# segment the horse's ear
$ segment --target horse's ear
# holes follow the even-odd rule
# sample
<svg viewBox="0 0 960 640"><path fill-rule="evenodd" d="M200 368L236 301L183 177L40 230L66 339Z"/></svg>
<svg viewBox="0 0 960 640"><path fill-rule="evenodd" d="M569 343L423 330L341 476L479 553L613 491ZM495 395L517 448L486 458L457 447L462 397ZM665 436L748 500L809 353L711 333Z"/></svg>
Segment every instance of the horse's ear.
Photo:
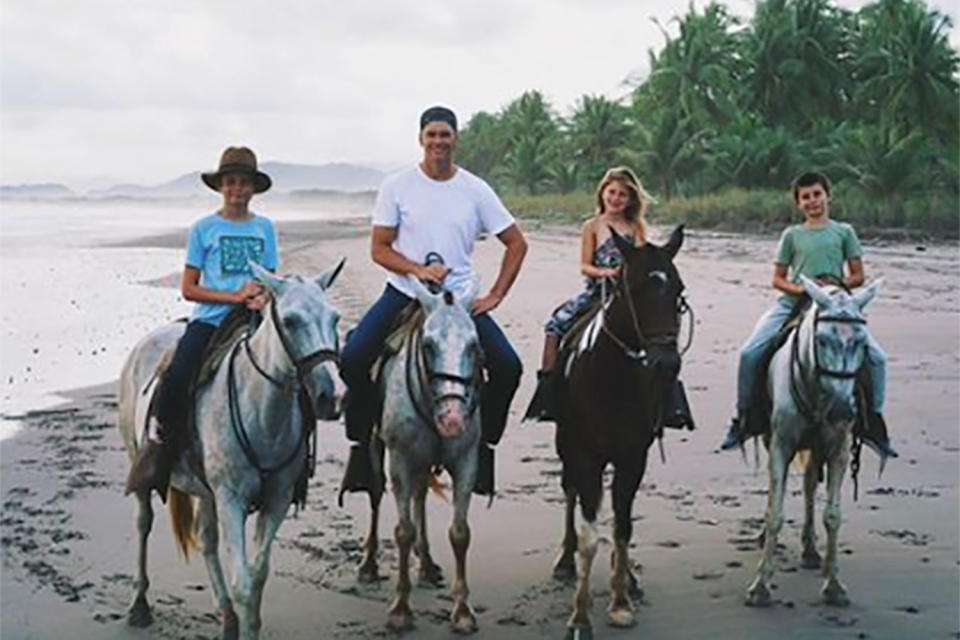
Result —
<svg viewBox="0 0 960 640"><path fill-rule="evenodd" d="M624 257L631 255L636 251L634 244L628 241L618 234L612 226L608 225L608 227L614 240L615 245Z"/></svg>
<svg viewBox="0 0 960 640"><path fill-rule="evenodd" d="M248 263L252 271L253 278L257 281L263 284L275 293L279 293L285 285L285 281L282 277L277 276L253 261L249 259Z"/></svg>
<svg viewBox="0 0 960 640"><path fill-rule="evenodd" d="M663 247L663 249L669 256L671 260L676 256L684 240L684 225L681 224L672 232L667 242Z"/></svg>
<svg viewBox="0 0 960 640"><path fill-rule="evenodd" d="M338 263L333 267L325 271L319 276L316 278L316 282L321 288L325 290L330 287L342 270L347 259L343 256Z"/></svg>
<svg viewBox="0 0 960 640"><path fill-rule="evenodd" d="M473 302L479 294L480 288L479 278L474 277L471 282L470 286L466 293L462 296L457 298L457 302L469 313Z"/></svg>
<svg viewBox="0 0 960 640"><path fill-rule="evenodd" d="M432 311L440 301L440 297L432 294L418 278L408 275L407 280L413 289L418 300L427 312Z"/></svg>
<svg viewBox="0 0 960 640"><path fill-rule="evenodd" d="M824 308L828 307L834 303L833 298L817 284L812 280L801 274L801 281L805 288L807 293L810 297L819 307Z"/></svg>
<svg viewBox="0 0 960 640"><path fill-rule="evenodd" d="M851 297L861 310L865 308L872 300L878 292L883 283L883 279L877 279L868 286L862 289Z"/></svg>

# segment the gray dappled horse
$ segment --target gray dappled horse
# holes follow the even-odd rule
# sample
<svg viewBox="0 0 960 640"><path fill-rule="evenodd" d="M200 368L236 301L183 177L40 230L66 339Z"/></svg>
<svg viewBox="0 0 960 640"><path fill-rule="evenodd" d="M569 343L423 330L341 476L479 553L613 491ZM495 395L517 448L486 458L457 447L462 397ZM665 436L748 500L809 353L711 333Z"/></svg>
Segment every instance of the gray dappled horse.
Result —
<svg viewBox="0 0 960 640"><path fill-rule="evenodd" d="M476 618L468 602L466 575L466 555L470 540L468 511L477 471L478 445L481 433L480 408L480 381L481 347L469 309L477 290L476 286L463 298L457 299L448 291L433 295L418 280L410 279L425 315L422 326L408 334L399 351L382 365L383 405L378 436L373 438L372 449L375 477L382 478L384 446L389 454L389 474L399 514L395 534L399 557L396 596L388 611L388 627L398 632L413 628L413 616L409 601L411 587L409 562L411 548L415 545L420 564L419 579L437 586L442 582L441 571L431 558L427 536L425 498L436 468L441 466L452 475L454 516L448 534L455 556L456 574L452 587L453 605L450 622L454 631L469 634L477 629ZM370 582L378 580L377 560L379 503L383 492L383 486L370 492L371 522L359 575L361 581ZM416 519L410 516L412 501Z"/></svg>
<svg viewBox="0 0 960 640"><path fill-rule="evenodd" d="M253 264L254 278L265 285L272 296L263 321L247 342L238 341L212 379L197 390L195 398L195 430L184 436L184 450L173 465L168 504L177 542L186 557L197 533L219 611L222 617L224 638L257 639L261 625L260 603L267 574L271 543L291 503L295 483L304 468L307 451L304 418L297 398L302 384L321 417L336 418L345 391L336 368L338 358L337 313L324 294L342 267L342 262L313 281L276 276ZM150 333L135 346L125 363L121 374L118 424L131 461L149 421L155 420L147 413L157 384L157 368L175 347L184 329L184 323L170 323ZM127 617L132 626L147 626L153 621L146 595L149 584L146 565L147 540L154 519L149 490L137 493L138 564L135 596ZM253 562L249 564L245 527L247 517L255 507L259 511L253 538ZM217 551L220 539L224 544L229 590Z"/></svg>
<svg viewBox="0 0 960 640"><path fill-rule="evenodd" d="M664 390L676 380L680 366L678 340L683 284L673 261L683 241L683 226L676 228L663 247L648 242L638 249L610 229L625 262L613 293L575 341L563 346L558 363L563 373L556 387L557 451L562 463L562 486L566 499L565 533L560 554L553 573L559 579L578 578L573 610L568 623L568 638L583 639L592 638L590 572L598 546L597 517L603 490L603 472L608 463L613 465L612 503L614 514L614 546L612 554L611 600L607 622L616 627L631 627L635 621L630 593L639 591L629 565L628 548L632 532L632 503L645 471L648 451L664 419ZM582 518L579 532L575 532L574 511L579 500ZM580 553L575 569L575 551Z"/></svg>
<svg viewBox="0 0 960 640"><path fill-rule="evenodd" d="M823 512L823 522L827 532L826 558L821 565L825 581L821 593L826 605L846 606L849 602L845 588L838 579L837 560L838 531L841 522L840 499L841 484L849 462L853 426L858 410L855 392L856 375L866 356L868 330L862 310L875 297L880 280L853 295L835 287L822 287L802 276L803 283L814 304L804 313L799 326L776 353L770 364L767 381L772 404L771 431L768 444L769 490L763 542L763 554L754 579L747 592L746 605L767 607L771 602L770 582L774 569L773 555L784 520L783 503L788 465L799 450L810 449L804 476L805 519L802 531L802 565L806 568L820 568L822 559L817 551L814 518L814 498L822 467L826 465L827 503Z"/></svg>

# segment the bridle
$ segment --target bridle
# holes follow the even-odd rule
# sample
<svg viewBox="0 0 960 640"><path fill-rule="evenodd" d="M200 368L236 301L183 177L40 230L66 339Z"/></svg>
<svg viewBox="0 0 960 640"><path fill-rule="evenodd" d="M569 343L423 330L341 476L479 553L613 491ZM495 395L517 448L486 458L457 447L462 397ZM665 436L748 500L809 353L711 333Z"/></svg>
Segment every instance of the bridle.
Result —
<svg viewBox="0 0 960 640"><path fill-rule="evenodd" d="M454 373L431 370L425 360L422 347L423 329L421 324L413 331L408 340L405 367L408 397L418 416L428 425L433 425L432 408L437 402L447 398L461 399L468 408L468 416L472 416L480 404L478 391L481 365L478 359L474 374L470 377ZM463 387L464 393L446 393L438 397L434 397L432 384L437 381L451 382ZM418 400L414 395L415 382L420 388L422 397ZM468 393L474 387L474 393Z"/></svg>
<svg viewBox="0 0 960 640"><path fill-rule="evenodd" d="M626 357L645 367L650 366L648 351L653 347L677 348L679 325L677 330L668 331L648 337L640 327L639 315L630 293L628 264L624 262L621 276L616 283L613 293L608 297L606 289L606 278L602 281L600 329L620 350ZM617 336L609 327L607 321L608 302L619 296L625 298L637 344L636 348L629 346L625 340ZM692 343L694 322L693 311L682 294L678 294L677 312L679 316L690 313L690 320L688 338L683 350L679 352L680 356L684 355Z"/></svg>
<svg viewBox="0 0 960 640"><path fill-rule="evenodd" d="M291 346L289 338L284 332L277 308L277 298L271 294L268 303L270 311L270 320L273 324L286 356L294 366L296 373L292 375L286 375L279 379L270 374L258 363L249 343L253 333L252 326L230 351L228 362L228 378L227 383L230 418L234 433L246 457L252 466L264 475L278 471L293 461L300 451L307 437L306 429L302 427L297 446L291 452L281 463L269 466L262 464L252 446L242 421L236 386L235 359L241 344L254 369L264 378L277 387L288 393L301 391L310 397L305 380L311 371L322 363L328 361L339 364L339 354L337 349L322 348L298 358Z"/></svg>

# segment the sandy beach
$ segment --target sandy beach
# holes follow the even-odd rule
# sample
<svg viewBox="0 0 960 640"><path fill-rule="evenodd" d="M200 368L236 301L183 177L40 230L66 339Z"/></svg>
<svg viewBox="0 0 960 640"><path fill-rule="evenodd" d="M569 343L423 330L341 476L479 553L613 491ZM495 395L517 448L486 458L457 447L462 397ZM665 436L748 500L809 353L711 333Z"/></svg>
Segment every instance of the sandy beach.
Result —
<svg viewBox="0 0 960 640"><path fill-rule="evenodd" d="M607 628L610 536L609 499L604 504L601 550L593 569L594 621L597 638L960 638L960 400L960 258L956 245L865 244L868 277L885 277L885 286L868 310L871 330L889 354L888 421L901 456L877 479L878 458L865 451L857 503L848 478L843 489L840 576L850 591L851 607L836 610L817 603L821 577L800 567L801 477L791 475L773 607L761 611L743 607L743 595L761 553L750 540L758 532L766 501L765 455L759 470L736 454L715 451L732 408L737 350L775 294L769 285L776 238L693 232L676 260L696 314L695 337L682 372L698 425L696 432L667 432L664 464L655 447L634 507L636 522L631 554L645 592L634 630ZM89 388L80 371L64 405L24 414L22 431L0 445L2 580L0 587L0 634L4 640L55 638L217 638L218 626L202 558L183 563L174 548L165 511L158 509L150 549L151 600L156 621L149 630L128 628L124 613L131 597L135 554L134 501L121 496L127 461L115 424L116 397L113 383ZM498 455L498 497L488 510L485 499L472 502L468 579L480 626L477 638L562 638L573 589L549 576L562 532L562 504L552 426L518 421L533 392L545 317L554 306L581 287L575 264L580 245L575 230L527 228L531 250L512 293L494 314L522 357L526 369ZM381 569L388 579L375 586L357 584L355 570L368 520L366 498L353 494L341 510L334 499L348 448L340 423L320 423L319 462L306 509L281 526L265 593L263 638L386 638L385 610L394 588L393 502L388 496L383 511ZM348 266L330 293L343 314L341 333L350 328L383 288L384 273L369 261L366 220L290 221L279 225L284 271L313 275L344 255ZM448 638L448 590L415 587L412 598L417 624L410 638ZM446 532L452 509L434 498L428 504L433 554L449 578L454 566ZM184 246L185 233L175 231L111 245L145 249L175 249ZM499 242L491 238L478 244L476 263L489 286L501 257ZM150 282L174 300L176 278L160 274Z"/></svg>

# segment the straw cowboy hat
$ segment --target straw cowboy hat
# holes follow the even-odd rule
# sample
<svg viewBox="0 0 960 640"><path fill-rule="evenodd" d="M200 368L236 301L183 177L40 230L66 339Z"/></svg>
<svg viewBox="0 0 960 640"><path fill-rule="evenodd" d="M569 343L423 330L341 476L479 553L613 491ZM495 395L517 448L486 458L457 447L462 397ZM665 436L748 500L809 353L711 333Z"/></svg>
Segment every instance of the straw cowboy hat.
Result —
<svg viewBox="0 0 960 640"><path fill-rule="evenodd" d="M230 146L222 153L218 170L214 172L205 172L200 175L206 185L215 191L219 191L221 180L224 174L234 172L248 173L254 177L254 193L263 193L271 187L272 182L269 176L257 169L257 160L253 151L246 147L234 147Z"/></svg>

